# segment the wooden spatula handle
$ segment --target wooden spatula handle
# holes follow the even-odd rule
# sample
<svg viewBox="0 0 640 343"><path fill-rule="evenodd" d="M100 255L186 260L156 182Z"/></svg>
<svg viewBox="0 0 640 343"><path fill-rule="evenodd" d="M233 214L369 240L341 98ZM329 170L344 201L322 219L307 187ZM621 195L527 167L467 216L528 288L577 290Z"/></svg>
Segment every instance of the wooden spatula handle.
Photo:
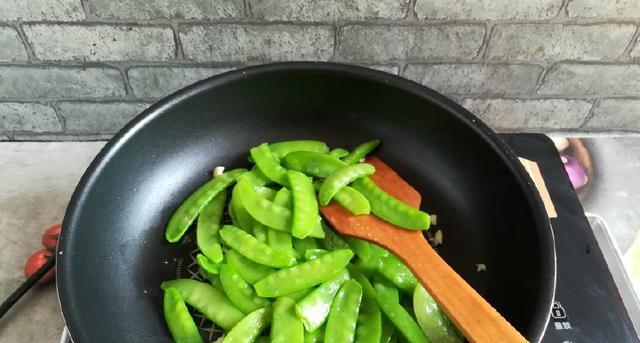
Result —
<svg viewBox="0 0 640 343"><path fill-rule="evenodd" d="M470 342L487 343L512 342L528 342L525 338L444 261L423 237L422 239L402 240L403 247L390 247L406 264L414 273L420 282L449 316Z"/></svg>

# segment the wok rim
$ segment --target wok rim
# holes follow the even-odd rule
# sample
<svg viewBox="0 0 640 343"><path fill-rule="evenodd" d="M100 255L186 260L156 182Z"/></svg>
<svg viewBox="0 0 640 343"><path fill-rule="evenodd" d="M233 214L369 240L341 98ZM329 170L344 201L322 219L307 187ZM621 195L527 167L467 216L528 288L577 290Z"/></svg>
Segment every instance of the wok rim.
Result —
<svg viewBox="0 0 640 343"><path fill-rule="evenodd" d="M65 213L57 252L56 275L56 289L63 318L70 336L83 330L83 322L75 309L72 283L64 277L71 264L64 252L74 239L76 221L79 216L83 201L95 179L100 175L101 171L129 138L145 128L146 124L164 113L168 109L198 93L250 76L266 73L294 71L304 71L331 72L372 81L383 82L390 86L412 94L431 102L436 106L455 116L488 145L508 168L521 190L526 196L527 204L532 213L542 249L540 262L542 279L546 291L540 293L540 301L547 303L547 307L532 324L534 334L531 338L533 342L540 342L550 321L549 314L551 310L556 288L557 260L554 236L550 221L538 192L526 171L511 148L487 125L460 105L443 95L423 85L400 76L360 66L328 62L283 62L244 67L209 77L185 87L159 100L143 111L128 123L106 143L83 174L72 195Z"/></svg>

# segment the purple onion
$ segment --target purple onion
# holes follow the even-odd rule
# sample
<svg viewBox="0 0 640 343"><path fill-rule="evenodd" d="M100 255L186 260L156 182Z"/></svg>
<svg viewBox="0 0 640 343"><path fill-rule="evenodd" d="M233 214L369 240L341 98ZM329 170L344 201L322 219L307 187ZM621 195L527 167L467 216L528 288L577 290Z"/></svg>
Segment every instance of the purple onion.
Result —
<svg viewBox="0 0 640 343"><path fill-rule="evenodd" d="M562 155L561 158L564 165L566 171L573 186L576 190L582 187L587 184L588 180L588 175L586 170L575 158L568 156Z"/></svg>

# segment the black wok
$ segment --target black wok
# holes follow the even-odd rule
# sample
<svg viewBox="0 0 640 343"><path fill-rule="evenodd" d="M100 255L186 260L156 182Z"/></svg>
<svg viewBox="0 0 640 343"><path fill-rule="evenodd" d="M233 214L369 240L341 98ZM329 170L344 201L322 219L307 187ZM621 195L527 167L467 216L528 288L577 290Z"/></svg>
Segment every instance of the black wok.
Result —
<svg viewBox="0 0 640 343"><path fill-rule="evenodd" d="M324 140L332 146L349 146L373 138L381 138L383 143L376 153L423 194L423 209L438 215L438 227L444 231L444 244L439 250L444 259L531 341L539 341L547 323L555 285L555 251L551 229L537 193L511 151L490 129L461 107L432 90L396 76L359 67L321 63L286 63L247 68L216 76L188 87L155 104L136 118L111 140L95 159L81 180L71 200L64 221L57 266L59 297L65 321L75 342L170 342L170 337L163 320L160 283L184 272L186 262L179 258L183 246L166 243L163 233L165 224L177 205L199 185L207 180L213 167L220 165L237 167L246 165L247 149L262 142L304 138ZM476 263L486 263L486 272L476 271Z"/></svg>

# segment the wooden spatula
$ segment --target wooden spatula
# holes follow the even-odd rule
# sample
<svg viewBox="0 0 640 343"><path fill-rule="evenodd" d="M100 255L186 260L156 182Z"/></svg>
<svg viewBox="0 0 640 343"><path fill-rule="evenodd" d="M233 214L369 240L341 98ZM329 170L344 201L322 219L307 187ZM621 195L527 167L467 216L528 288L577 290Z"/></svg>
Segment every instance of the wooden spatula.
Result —
<svg viewBox="0 0 640 343"><path fill-rule="evenodd" d="M402 229L372 215L355 216L333 201L329 205L321 207L321 212L337 231L345 235L370 241L387 249L403 260L444 311L470 342L487 343L510 342L528 342L525 338L442 259L425 239L422 232ZM388 166L376 157L370 157L366 160L376 168L376 173L370 177L377 185L391 195L416 208L420 205L421 195Z"/></svg>

